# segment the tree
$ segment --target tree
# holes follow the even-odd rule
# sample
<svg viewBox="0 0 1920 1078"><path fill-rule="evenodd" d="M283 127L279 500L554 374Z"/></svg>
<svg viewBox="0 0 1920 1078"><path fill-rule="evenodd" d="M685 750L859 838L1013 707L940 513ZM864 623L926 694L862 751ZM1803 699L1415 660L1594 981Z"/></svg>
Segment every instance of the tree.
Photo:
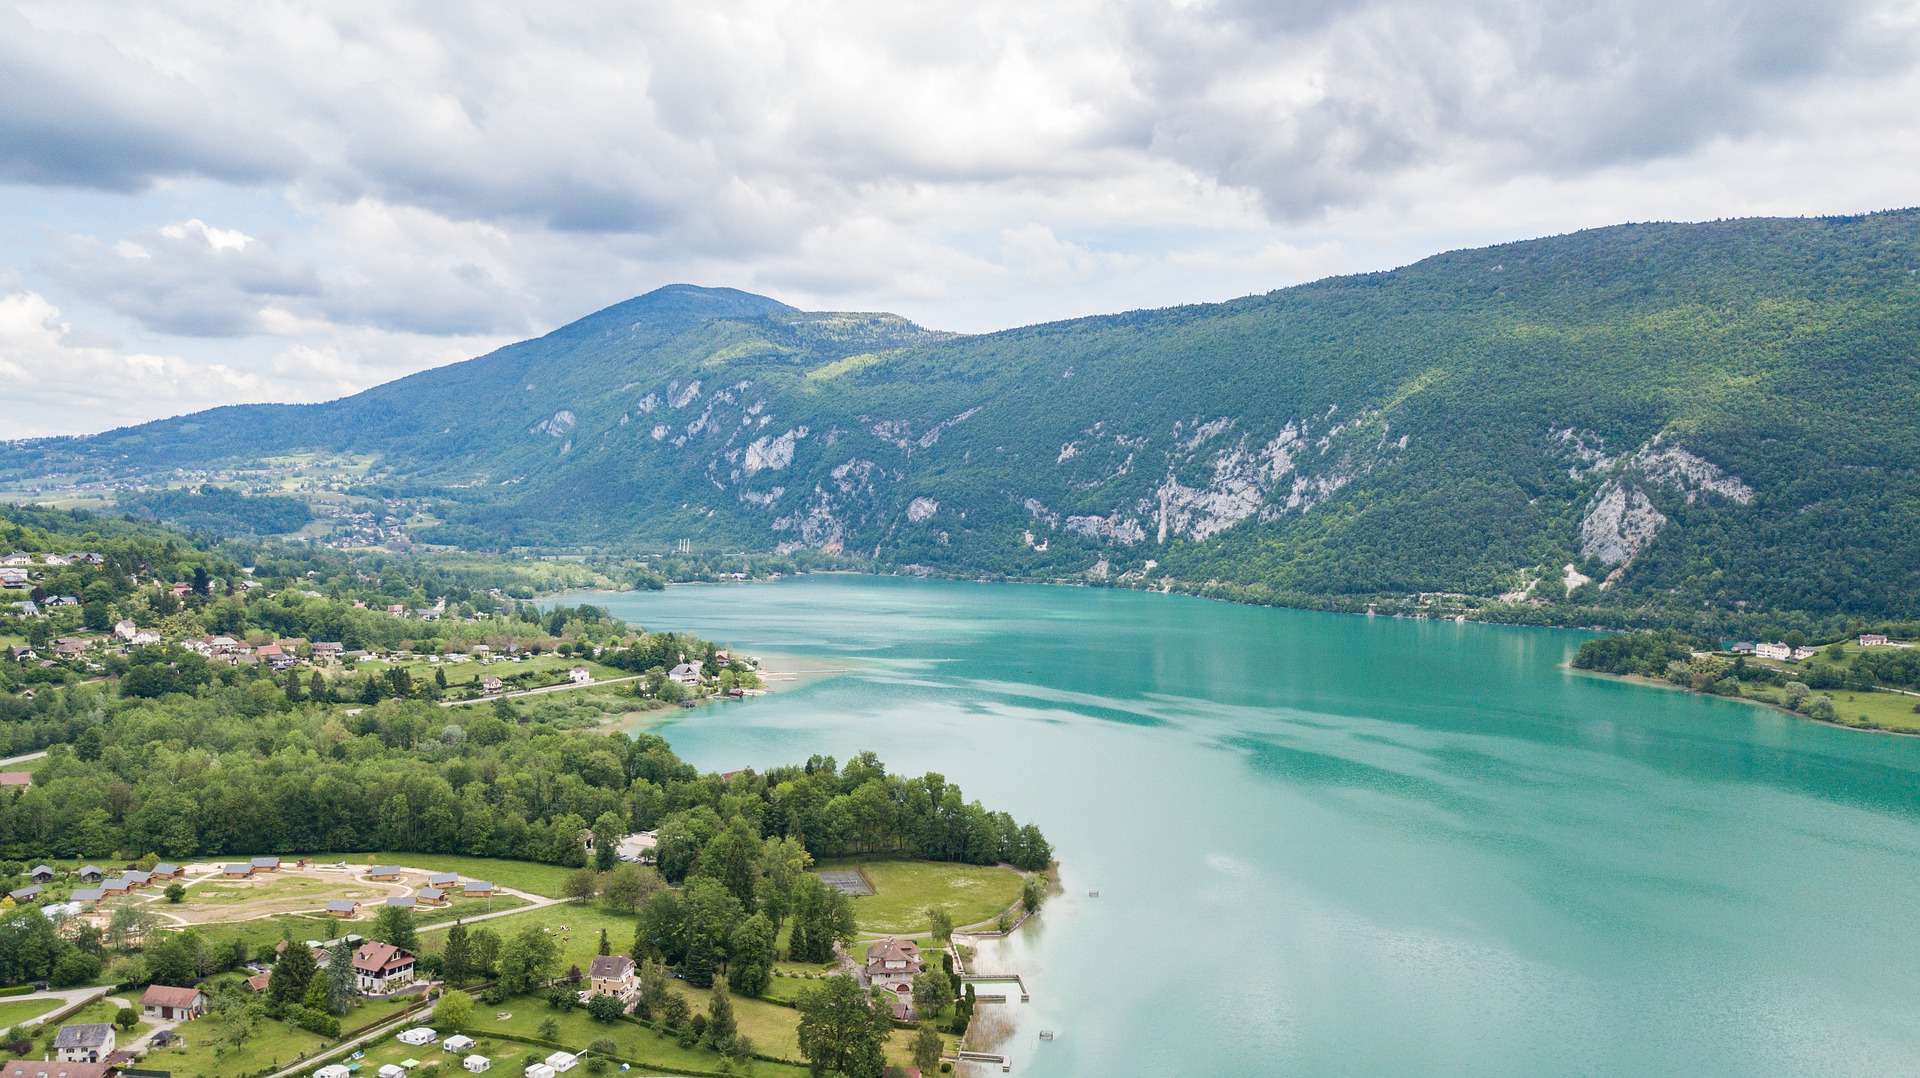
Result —
<svg viewBox="0 0 1920 1078"><path fill-rule="evenodd" d="M587 1006L588 1015L594 1020L607 1023L617 1020L623 1012L624 1007L619 997L608 993L596 993L590 997Z"/></svg>
<svg viewBox="0 0 1920 1078"><path fill-rule="evenodd" d="M124 1031L133 1029L140 1022L140 1015L138 1009L133 1007L120 1008L114 1016L114 1024Z"/></svg>
<svg viewBox="0 0 1920 1078"><path fill-rule="evenodd" d="M707 1015L708 1020L705 1036L709 1045L719 1049L728 1044L738 1031L727 979L723 976L714 977Z"/></svg>
<svg viewBox="0 0 1920 1078"><path fill-rule="evenodd" d="M171 904L180 904L186 896L186 889L180 882L174 881L167 886L163 893L167 902Z"/></svg>
<svg viewBox="0 0 1920 1078"><path fill-rule="evenodd" d="M1024 910L1029 914L1038 911L1045 897L1045 877L1037 873L1026 876L1023 881L1021 902Z"/></svg>
<svg viewBox="0 0 1920 1078"><path fill-rule="evenodd" d="M528 992L551 979L560 957L559 945L539 924L526 924L501 949L499 961L499 982L509 995Z"/></svg>
<svg viewBox="0 0 1920 1078"><path fill-rule="evenodd" d="M833 958L835 943L851 940L855 933L855 924L848 896L822 882L818 876L809 873L797 882L794 890L793 925L789 947L793 961L825 963Z"/></svg>
<svg viewBox="0 0 1920 1078"><path fill-rule="evenodd" d="M953 926L951 912L944 907L929 907L926 912L930 928L930 934L934 941L943 945L951 941Z"/></svg>
<svg viewBox="0 0 1920 1078"><path fill-rule="evenodd" d="M916 1008L923 1014L936 1014L954 1001L952 981L944 971L926 971L913 978L913 997Z"/></svg>
<svg viewBox="0 0 1920 1078"><path fill-rule="evenodd" d="M591 900L599 889L599 876L592 867L582 867L567 876L563 883L563 893L565 897L583 900Z"/></svg>
<svg viewBox="0 0 1920 1078"><path fill-rule="evenodd" d="M792 836L769 838L764 841L760 857L760 878L758 904L767 914L777 931L792 909L794 889L812 863L812 859L800 841Z"/></svg>
<svg viewBox="0 0 1920 1078"><path fill-rule="evenodd" d="M466 1026L471 1017L473 1006L472 998L466 993L458 990L451 990L443 993L433 1008L432 1016L434 1025L456 1030Z"/></svg>
<svg viewBox="0 0 1920 1078"><path fill-rule="evenodd" d="M319 967L310 948L301 943L289 941L289 944L274 965L269 979L268 998L277 1004L288 1005L300 1002ZM149 950L149 964L151 972L153 959Z"/></svg>
<svg viewBox="0 0 1920 1078"><path fill-rule="evenodd" d="M546 1016L536 1027L537 1036L542 1040L551 1043L557 1041L560 1034L560 1027L556 1018Z"/></svg>
<svg viewBox="0 0 1920 1078"><path fill-rule="evenodd" d="M356 995L357 979L353 967L353 945L343 938L335 944L330 953L326 974L328 986L327 1009L330 1014L343 1015L352 1009Z"/></svg>
<svg viewBox="0 0 1920 1078"><path fill-rule="evenodd" d="M638 978L640 994L634 1011L642 1018L650 1017L666 998L671 988L671 980L664 964L655 959L641 964Z"/></svg>
<svg viewBox="0 0 1920 1078"><path fill-rule="evenodd" d="M686 1023L691 1013L691 1009L685 998L677 991L669 989L661 998L657 1009L663 1024L669 1029L677 1029Z"/></svg>
<svg viewBox="0 0 1920 1078"><path fill-rule="evenodd" d="M444 974L449 982L457 985L465 982L472 971L472 959L467 929L462 921L456 920L455 924L449 928L443 950Z"/></svg>
<svg viewBox="0 0 1920 1078"><path fill-rule="evenodd" d="M801 1014L798 1030L800 1052L816 1070L837 1070L852 1078L879 1078L883 1069L882 1046L890 1034L890 1019L870 1004L863 989L848 975L829 976L824 985L801 994L798 1004Z"/></svg>
<svg viewBox="0 0 1920 1078"><path fill-rule="evenodd" d="M628 913L637 912L664 884L656 870L651 867L624 861L615 867L606 876L601 892L602 902L611 909Z"/></svg>
<svg viewBox="0 0 1920 1078"><path fill-rule="evenodd" d="M594 823L592 830L594 845L594 862L597 869L603 872L613 869L618 862L618 845L625 829L624 822L619 815L610 810L601 814Z"/></svg>
<svg viewBox="0 0 1920 1078"><path fill-rule="evenodd" d="M370 931L373 938L404 950L413 951L418 950L418 936L412 909L398 906L382 906L376 916L375 922Z"/></svg>
<svg viewBox="0 0 1920 1078"><path fill-rule="evenodd" d="M744 995L756 997L764 994L769 984L775 956L775 932L770 919L763 911L747 918L735 929L729 944L729 981L737 986Z"/></svg>
<svg viewBox="0 0 1920 1078"><path fill-rule="evenodd" d="M602 927L600 930L597 951L598 955L604 957L611 955L610 942L606 928Z"/></svg>
<svg viewBox="0 0 1920 1078"><path fill-rule="evenodd" d="M924 1075L932 1075L936 1073L944 1051L944 1040L930 1023L923 1023L919 1027L911 1043L911 1056L915 1067Z"/></svg>

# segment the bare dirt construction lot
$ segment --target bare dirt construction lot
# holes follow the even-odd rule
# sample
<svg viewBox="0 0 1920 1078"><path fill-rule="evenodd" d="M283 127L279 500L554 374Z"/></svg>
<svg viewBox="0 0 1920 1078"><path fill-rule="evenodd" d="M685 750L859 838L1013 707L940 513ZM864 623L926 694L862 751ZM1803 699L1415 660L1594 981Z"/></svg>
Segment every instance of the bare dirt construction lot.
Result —
<svg viewBox="0 0 1920 1078"><path fill-rule="evenodd" d="M159 887L141 891L141 898L151 903L154 911L181 925L208 924L249 920L285 914L323 911L329 901L349 899L362 903L355 917L340 920L370 920L387 897L412 894L425 880L392 882L366 880L363 867L342 869L331 864L301 868L288 866L272 872L259 872L247 879L226 879L214 865L189 866L185 898L179 905L166 902Z"/></svg>

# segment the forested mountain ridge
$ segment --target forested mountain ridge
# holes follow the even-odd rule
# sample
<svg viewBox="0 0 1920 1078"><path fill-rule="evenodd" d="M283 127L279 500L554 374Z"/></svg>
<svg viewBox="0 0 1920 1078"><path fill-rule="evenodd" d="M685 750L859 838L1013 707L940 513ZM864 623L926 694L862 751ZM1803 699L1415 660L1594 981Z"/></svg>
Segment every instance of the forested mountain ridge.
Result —
<svg viewBox="0 0 1920 1078"><path fill-rule="evenodd" d="M1036 579L1109 580L1268 601L1349 608L1439 593L1540 620L1624 621L1658 612L1736 617L1767 610L1866 618L1914 617L1920 601L1920 211L1855 217L1622 226L1436 256L1398 270L1336 278L1225 303L1133 312L971 336L936 334L889 315L811 314L740 292L673 286L608 309L541 338L320 406L229 408L81 439L17 443L0 457L5 476L129 474L305 448L377 454L390 479L435 499L439 539L474 546L609 546L686 538L736 549L837 548L891 565Z"/></svg>

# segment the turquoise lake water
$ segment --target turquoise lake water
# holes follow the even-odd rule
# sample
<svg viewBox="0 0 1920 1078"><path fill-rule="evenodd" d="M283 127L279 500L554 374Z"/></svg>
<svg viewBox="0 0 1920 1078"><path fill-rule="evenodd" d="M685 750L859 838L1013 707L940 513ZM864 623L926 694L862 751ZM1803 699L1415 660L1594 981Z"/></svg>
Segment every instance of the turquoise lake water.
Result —
<svg viewBox="0 0 1920 1078"><path fill-rule="evenodd" d="M982 968L1021 973L1034 999L1002 1010L1018 1021L1005 1046L1019 1075L1886 1075L1920 1071L1920 740L1829 728L1746 705L1579 675L1561 668L1584 634L1261 609L1137 592L814 575L775 583L576 596L650 628L687 629L796 669L843 664L846 670L760 699L687 711L661 728L678 752L704 769L758 767L873 749L897 772L939 771L982 802L1043 826L1061 858L1064 889L1038 922L982 953Z"/></svg>

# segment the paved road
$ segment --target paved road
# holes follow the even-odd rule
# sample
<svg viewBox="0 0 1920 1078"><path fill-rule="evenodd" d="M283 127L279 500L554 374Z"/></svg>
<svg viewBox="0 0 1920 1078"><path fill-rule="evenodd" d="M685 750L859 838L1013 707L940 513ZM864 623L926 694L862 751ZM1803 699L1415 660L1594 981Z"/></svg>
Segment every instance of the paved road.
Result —
<svg viewBox="0 0 1920 1078"><path fill-rule="evenodd" d="M48 1009L36 1017L24 1020L19 1024L26 1025L38 1023L48 1015L82 1001L89 1002L107 994L110 988L104 987L83 988L45 991L10 997L5 1001L9 1003L44 1001L49 1004Z"/></svg>
<svg viewBox="0 0 1920 1078"><path fill-rule="evenodd" d="M37 752L0 760L0 767L21 763L28 762L46 757L48 753L45 749Z"/></svg>
<svg viewBox="0 0 1920 1078"><path fill-rule="evenodd" d="M641 679L645 675L633 675L619 678L593 681L582 684L569 683L532 689L488 695L471 700L445 701L440 702L440 707L453 707L492 702L501 699L505 699L578 689L585 689L633 681Z"/></svg>

